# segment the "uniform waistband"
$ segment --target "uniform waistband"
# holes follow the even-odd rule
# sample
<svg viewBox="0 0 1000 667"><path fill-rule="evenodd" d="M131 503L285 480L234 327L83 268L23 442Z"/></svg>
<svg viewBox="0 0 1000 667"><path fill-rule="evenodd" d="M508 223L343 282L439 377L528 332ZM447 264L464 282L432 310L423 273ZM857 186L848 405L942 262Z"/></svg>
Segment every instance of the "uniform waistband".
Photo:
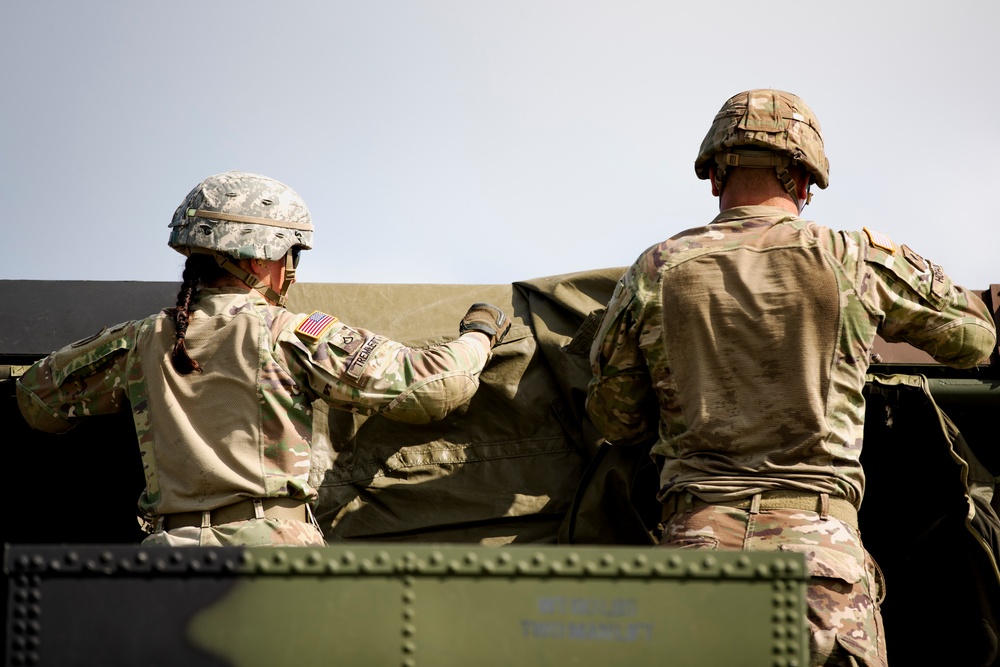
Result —
<svg viewBox="0 0 1000 667"><path fill-rule="evenodd" d="M306 504L302 501L284 497L279 498L256 498L248 499L208 511L194 511L161 515L158 528L168 530L184 527L205 527L254 519L268 518L309 522Z"/></svg>
<svg viewBox="0 0 1000 667"><path fill-rule="evenodd" d="M723 506L746 510L751 513L757 513L762 510L786 509L812 511L823 517L832 516L858 530L857 508L849 501L839 497L831 497L827 494L780 490L763 492L742 500L715 502L707 502L688 492L673 495L664 501L662 516L664 522L675 514L702 506Z"/></svg>

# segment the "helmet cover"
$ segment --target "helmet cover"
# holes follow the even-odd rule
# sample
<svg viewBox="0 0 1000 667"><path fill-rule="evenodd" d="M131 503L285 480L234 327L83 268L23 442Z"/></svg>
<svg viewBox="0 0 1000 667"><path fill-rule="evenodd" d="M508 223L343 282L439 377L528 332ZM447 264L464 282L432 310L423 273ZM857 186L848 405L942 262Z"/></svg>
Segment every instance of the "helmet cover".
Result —
<svg viewBox="0 0 1000 667"><path fill-rule="evenodd" d="M818 119L809 107L796 95L782 91L769 89L758 89L740 93L727 100L718 113L701 145L695 164L695 172L701 180L709 178L709 167L715 164L716 155L734 148L766 149L790 159L790 165L800 165L808 171L819 188L826 188L829 183L829 162L824 151L824 144ZM731 162L731 166L739 166Z"/></svg>
<svg viewBox="0 0 1000 667"><path fill-rule="evenodd" d="M238 259L259 259L271 261L282 259L294 246L309 250L312 246L313 228L309 211L301 197L287 185L265 176L239 171L231 171L207 177L188 194L173 215L168 245L186 255L195 252L216 252Z"/></svg>

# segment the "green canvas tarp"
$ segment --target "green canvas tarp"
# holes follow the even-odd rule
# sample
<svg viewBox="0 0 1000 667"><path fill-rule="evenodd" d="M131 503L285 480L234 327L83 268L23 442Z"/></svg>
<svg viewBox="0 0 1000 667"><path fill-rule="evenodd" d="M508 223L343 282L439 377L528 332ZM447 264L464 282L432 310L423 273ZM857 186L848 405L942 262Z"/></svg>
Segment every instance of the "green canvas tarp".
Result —
<svg viewBox="0 0 1000 667"><path fill-rule="evenodd" d="M571 503L584 468L596 448L598 438L583 415L583 396L590 372L587 358L595 316L607 301L622 268L522 281L513 285L296 285L289 304L293 310L334 312L343 321L378 332L413 346L433 345L456 337L458 321L472 302L489 301L511 314L514 324L482 376L481 388L469 404L439 423L416 427L377 416L368 418L332 410L319 410L317 433L330 435L314 442L313 482L321 492L316 513L330 541L355 539L481 542L491 544L514 542L554 542Z"/></svg>

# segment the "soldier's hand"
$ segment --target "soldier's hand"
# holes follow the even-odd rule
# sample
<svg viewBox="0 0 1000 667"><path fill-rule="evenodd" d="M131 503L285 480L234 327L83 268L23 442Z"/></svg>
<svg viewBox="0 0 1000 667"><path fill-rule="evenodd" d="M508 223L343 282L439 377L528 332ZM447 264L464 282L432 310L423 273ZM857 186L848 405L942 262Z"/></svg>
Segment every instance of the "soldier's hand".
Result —
<svg viewBox="0 0 1000 667"><path fill-rule="evenodd" d="M475 303L470 308L468 312L461 321L459 327L460 335L473 330L487 335L490 340L491 348L500 343L511 327L511 322L505 313L498 308L488 303Z"/></svg>

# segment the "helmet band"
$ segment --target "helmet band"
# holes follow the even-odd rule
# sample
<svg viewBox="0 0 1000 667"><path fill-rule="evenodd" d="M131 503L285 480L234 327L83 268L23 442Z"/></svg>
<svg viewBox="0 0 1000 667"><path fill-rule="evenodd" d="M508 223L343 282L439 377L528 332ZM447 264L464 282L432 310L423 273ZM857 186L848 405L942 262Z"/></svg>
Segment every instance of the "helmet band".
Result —
<svg viewBox="0 0 1000 667"><path fill-rule="evenodd" d="M309 223L301 223L249 216L247 216L189 208L186 217L190 218L195 217L241 223L257 224L303 231L312 231L314 227Z"/></svg>

